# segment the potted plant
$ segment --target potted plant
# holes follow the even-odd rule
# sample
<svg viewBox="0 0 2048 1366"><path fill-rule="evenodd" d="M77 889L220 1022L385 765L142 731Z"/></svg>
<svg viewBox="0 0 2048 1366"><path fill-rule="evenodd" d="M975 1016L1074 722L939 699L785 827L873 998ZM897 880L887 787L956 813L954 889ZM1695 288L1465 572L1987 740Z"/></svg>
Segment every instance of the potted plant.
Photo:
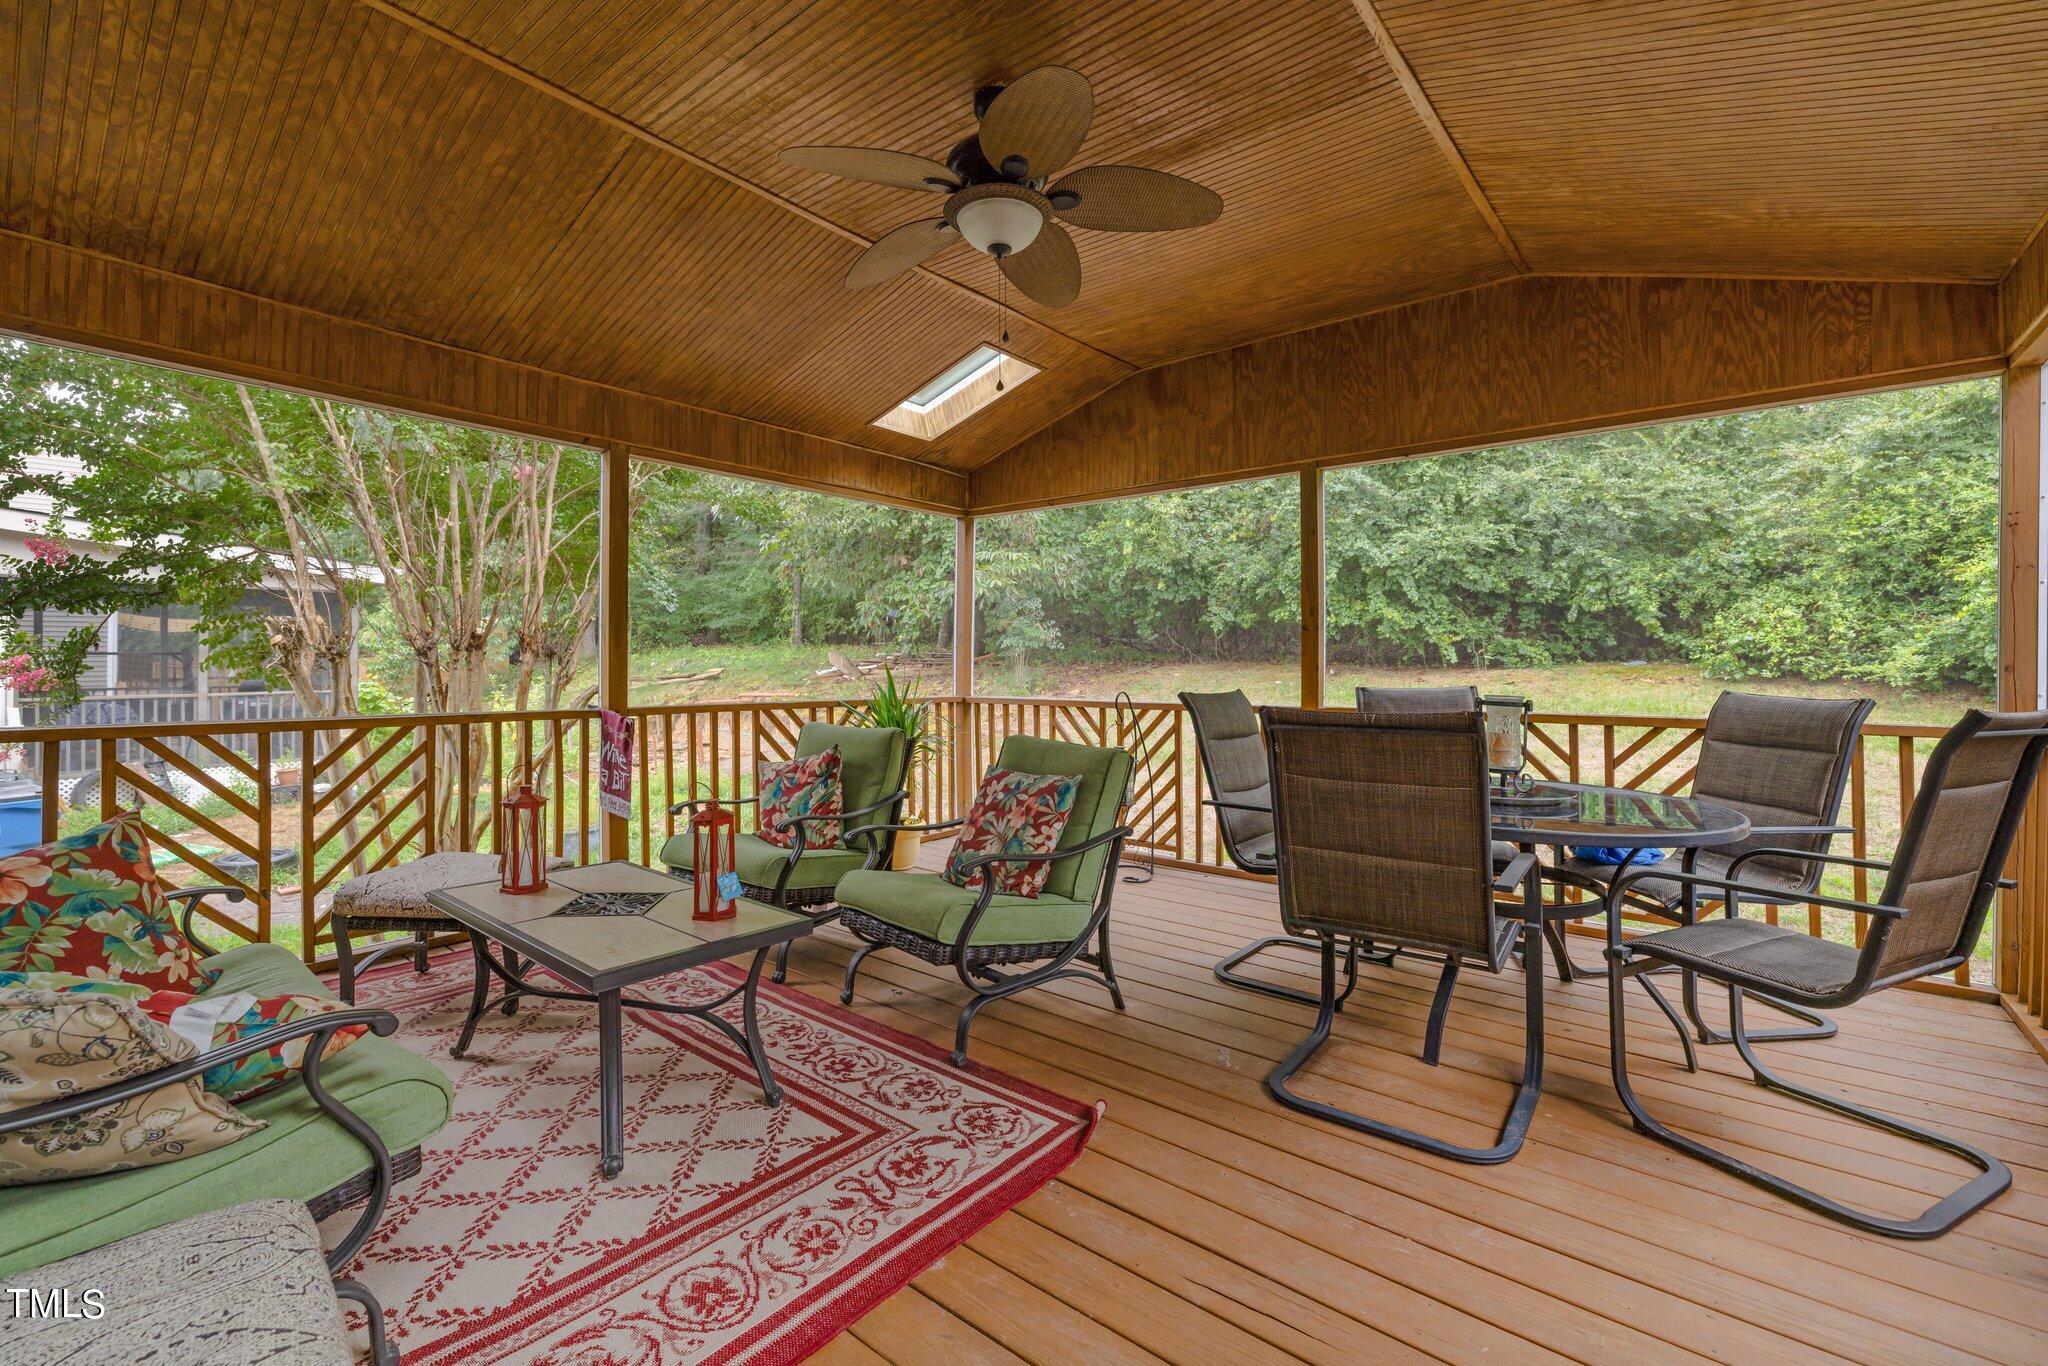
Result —
<svg viewBox="0 0 2048 1366"><path fill-rule="evenodd" d="M871 685L871 694L867 701L850 704L850 724L877 727L893 727L903 731L908 759L906 774L915 770L920 761L935 760L943 751L943 743L933 727L932 703L917 696L915 684L899 687L891 669L885 666L881 681ZM922 839L922 831L900 831L896 833L889 867L900 871L915 865ZM905 823L917 823L918 817L910 807L915 797L906 802Z"/></svg>

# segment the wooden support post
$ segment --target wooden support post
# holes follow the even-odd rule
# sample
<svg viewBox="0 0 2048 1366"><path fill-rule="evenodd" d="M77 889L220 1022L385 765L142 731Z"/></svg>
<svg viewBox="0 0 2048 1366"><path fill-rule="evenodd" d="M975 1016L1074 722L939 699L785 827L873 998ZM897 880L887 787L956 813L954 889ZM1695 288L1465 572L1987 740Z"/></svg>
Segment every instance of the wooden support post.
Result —
<svg viewBox="0 0 2048 1366"><path fill-rule="evenodd" d="M2013 366L2005 375L2003 386L1998 702L2002 708L2023 710L2041 707L2048 687L2042 668L2044 599L2042 543L2044 486L2044 428L2048 428L2048 407L2044 407L2043 368L2037 364ZM2006 871L2020 884L2001 896L1998 916L1996 982L2011 1014L2027 1026L2036 1045L2048 1050L2039 1028L2048 1010L2048 797L2037 787Z"/></svg>
<svg viewBox="0 0 2048 1366"><path fill-rule="evenodd" d="M1322 707L1327 653L1326 615L1324 602L1325 580L1324 523L1324 475L1320 467L1306 467L1300 474L1300 539L1299 596L1301 640L1300 649L1300 680L1301 706L1308 708Z"/></svg>
<svg viewBox="0 0 2048 1366"><path fill-rule="evenodd" d="M603 708L623 711L629 702L629 667L627 587L630 525L630 453L621 446L606 446L602 452L600 520L600 575L598 624L599 699ZM629 830L627 819L608 814L602 817L601 848L604 860L628 858ZM644 819L648 794L641 795Z"/></svg>
<svg viewBox="0 0 2048 1366"><path fill-rule="evenodd" d="M963 516L956 520L953 623L953 692L958 700L952 704L951 760L952 773L950 810L927 813L927 819L949 819L965 812L976 786L975 756L973 752L973 720L974 664L976 649L975 526L973 517Z"/></svg>

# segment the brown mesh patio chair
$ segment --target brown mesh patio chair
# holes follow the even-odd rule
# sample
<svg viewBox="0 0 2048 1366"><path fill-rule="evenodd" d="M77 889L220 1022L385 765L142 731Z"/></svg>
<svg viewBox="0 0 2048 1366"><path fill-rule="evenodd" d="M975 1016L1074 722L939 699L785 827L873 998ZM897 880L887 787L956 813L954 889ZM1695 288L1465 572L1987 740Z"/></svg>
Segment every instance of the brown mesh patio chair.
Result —
<svg viewBox="0 0 2048 1366"><path fill-rule="evenodd" d="M1310 1034L1267 1078L1269 1092L1292 1109L1455 1160L1477 1163L1504 1162L1520 1150L1540 1091L1543 1066L1542 907L1538 864L1533 854L1519 852L1503 871L1492 867L1486 744L1478 712L1358 715L1291 708L1262 708L1272 787L1278 893L1285 929L1318 945L1320 960L1318 1015ZM1523 1078L1494 1144L1484 1148L1462 1146L1297 1095L1287 1083L1329 1038L1338 1001L1335 964L1339 943L1363 940L1442 957L1444 963L1426 1027L1423 1061L1436 1065L1451 994L1462 962L1501 972L1519 940L1526 958ZM1521 919L1499 915L1495 897L1523 891Z"/></svg>
<svg viewBox="0 0 2048 1366"><path fill-rule="evenodd" d="M1887 987L1951 970L1971 959L2048 741L2048 712L1992 714L1973 709L1943 737L1931 755L1892 861L1851 858L1785 844L1750 846L1718 874L1633 870L1615 882L1608 895L1613 906L1640 882L1675 877L1688 889L1723 901L1727 916L1638 937L1609 950L1611 1062L1615 1086L1639 1131L1812 1210L1868 1231L1904 1238L1931 1238L1946 1232L2010 1187L2010 1172L2002 1162L1967 1143L1787 1080L1762 1065L1743 1017L1744 998L1758 996L1820 1009L1839 1009ZM1729 1036L1758 1083L1836 1113L1960 1157L1981 1173L1915 1218L1892 1218L1859 1211L1670 1129L1647 1113L1629 1085L1622 993L1626 980L1667 965L1728 987ZM1817 867L1846 865L1887 872L1882 894L1869 904L1810 891L1801 899L1869 915L1872 919L1861 949L1740 916L1741 906L1753 897L1769 903L1784 891L1781 874L1751 879L1752 869L1779 868L1794 858Z"/></svg>
<svg viewBox="0 0 2048 1366"><path fill-rule="evenodd" d="M1746 877L1760 890L1752 900L1760 904L1791 905L1809 903L1823 873L1821 862L1804 856L1826 854L1832 835L1850 830L1836 821L1861 731L1874 703L1868 699L1831 700L1726 692L1721 694L1708 715L1690 795L1736 809L1752 822L1751 832L1740 841L1648 865L1628 865L1627 907L1684 925L1697 919L1698 895L1678 874L1726 875L1737 862L1768 846L1791 852L1749 858ZM1603 897L1624 868L1565 857L1552 870L1554 878L1602 893ZM1826 1016L1775 1001L1769 1004L1807 1022L1804 1026L1751 1032L1752 1042L1827 1038L1837 1030ZM1705 1024L1699 1012L1695 979L1685 972L1682 990L1686 1010L1701 1043L1726 1044L1730 1038ZM1662 1007L1662 997L1647 980L1644 984Z"/></svg>
<svg viewBox="0 0 2048 1366"><path fill-rule="evenodd" d="M1481 704L1476 686L1415 686L1379 687L1359 686L1354 689L1355 708L1359 713L1381 715L1467 711L1477 711Z"/></svg>
<svg viewBox="0 0 2048 1366"><path fill-rule="evenodd" d="M1265 746L1256 712L1242 690L1222 693L1178 693L1193 727L1199 760L1211 796L1204 802L1216 810L1219 839L1224 853L1239 870L1267 878L1275 875L1273 823ZM1227 985L1303 1004L1316 1004L1316 994L1243 976L1237 969L1258 954L1276 947L1316 952L1318 941L1283 934L1260 937L1215 963L1213 974ZM1356 987L1358 955L1363 950L1372 962L1390 963L1394 955L1351 941L1346 944L1346 984L1339 1003Z"/></svg>

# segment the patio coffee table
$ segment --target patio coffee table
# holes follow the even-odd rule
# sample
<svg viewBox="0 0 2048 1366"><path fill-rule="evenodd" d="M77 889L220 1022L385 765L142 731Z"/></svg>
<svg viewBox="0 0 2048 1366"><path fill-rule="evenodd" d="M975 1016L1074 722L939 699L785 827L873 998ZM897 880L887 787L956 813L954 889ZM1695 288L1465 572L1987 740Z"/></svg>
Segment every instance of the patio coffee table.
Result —
<svg viewBox="0 0 2048 1366"><path fill-rule="evenodd" d="M757 989L768 950L812 931L812 919L742 898L731 920L693 921L691 886L627 861L614 861L551 873L547 891L523 895L504 895L494 880L433 893L431 903L468 930L475 960L475 983L469 1012L451 1056L461 1058L472 1042L477 1024L493 1006L525 995L595 1002L598 1008L601 1174L609 1180L624 1166L622 1007L692 1016L720 1030L752 1061L769 1106L782 1098L761 1043L756 1016ZM682 1005L622 995L623 988L687 968L750 952L754 957L745 982L713 1001ZM539 985L522 975L525 967L510 960L512 954L555 975L570 989ZM737 997L742 1001L744 1032L714 1013ZM506 986L496 998L489 996L493 976Z"/></svg>

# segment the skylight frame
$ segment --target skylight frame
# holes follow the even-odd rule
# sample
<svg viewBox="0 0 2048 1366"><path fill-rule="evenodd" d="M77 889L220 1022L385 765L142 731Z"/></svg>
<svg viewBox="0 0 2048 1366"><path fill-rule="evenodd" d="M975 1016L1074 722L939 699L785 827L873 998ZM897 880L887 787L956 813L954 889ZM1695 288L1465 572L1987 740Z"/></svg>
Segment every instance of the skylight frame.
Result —
<svg viewBox="0 0 2048 1366"><path fill-rule="evenodd" d="M1038 368L991 344L981 343L949 365L899 403L873 421L873 425L921 440L932 441L1039 373Z"/></svg>

